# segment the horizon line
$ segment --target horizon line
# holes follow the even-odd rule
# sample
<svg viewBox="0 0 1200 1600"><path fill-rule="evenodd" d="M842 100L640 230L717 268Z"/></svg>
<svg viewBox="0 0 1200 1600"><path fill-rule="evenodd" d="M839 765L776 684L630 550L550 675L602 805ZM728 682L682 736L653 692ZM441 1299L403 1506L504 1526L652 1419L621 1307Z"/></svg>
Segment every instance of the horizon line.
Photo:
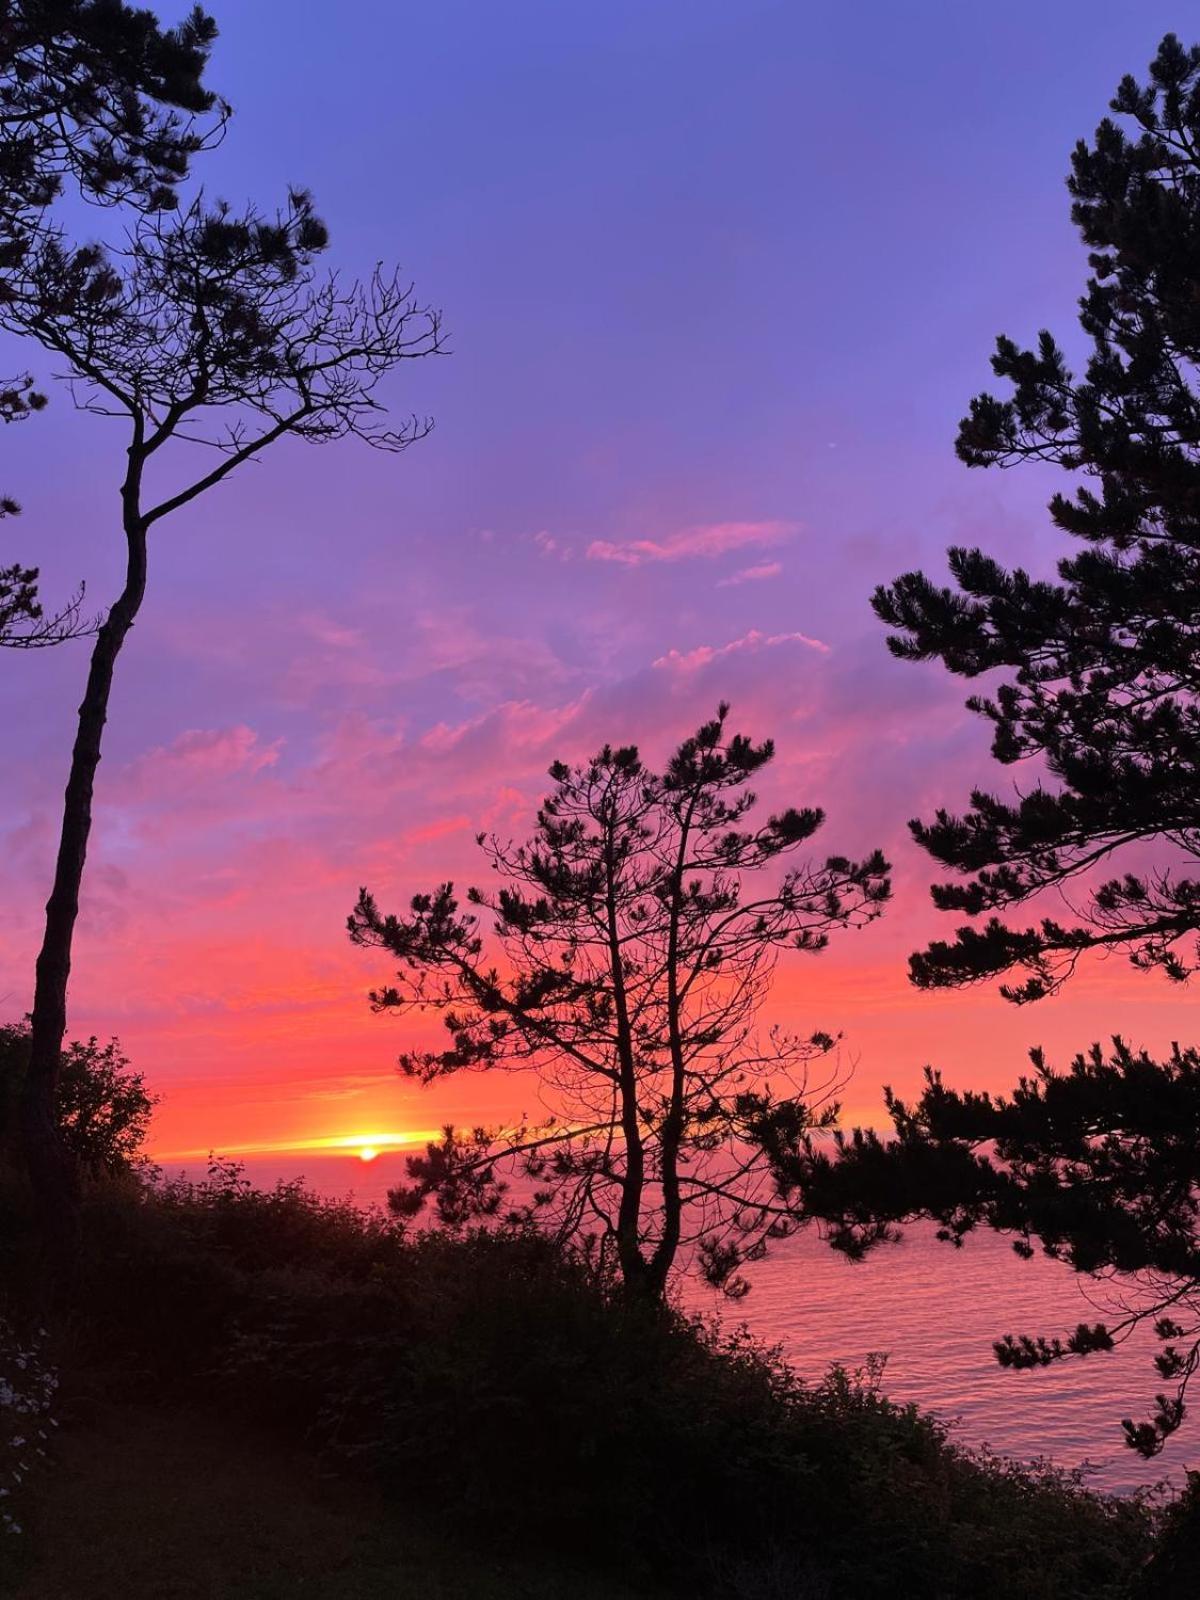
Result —
<svg viewBox="0 0 1200 1600"><path fill-rule="evenodd" d="M213 1145L182 1150L152 1151L152 1158L159 1161L192 1158L220 1159L231 1156L297 1153L323 1154L354 1153L367 1147L381 1154L416 1144L423 1144L440 1137L440 1130L429 1129L402 1133L397 1132L367 1131L356 1134L284 1141Z"/></svg>

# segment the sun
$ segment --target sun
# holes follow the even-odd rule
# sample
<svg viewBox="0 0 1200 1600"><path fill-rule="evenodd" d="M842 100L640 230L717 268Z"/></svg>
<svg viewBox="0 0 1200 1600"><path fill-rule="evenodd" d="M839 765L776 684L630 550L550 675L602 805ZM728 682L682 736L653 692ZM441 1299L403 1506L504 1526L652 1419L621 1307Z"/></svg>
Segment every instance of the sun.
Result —
<svg viewBox="0 0 1200 1600"><path fill-rule="evenodd" d="M364 1145L358 1150L359 1159L364 1162L370 1162L376 1159L379 1153L376 1147L368 1145Z"/></svg>

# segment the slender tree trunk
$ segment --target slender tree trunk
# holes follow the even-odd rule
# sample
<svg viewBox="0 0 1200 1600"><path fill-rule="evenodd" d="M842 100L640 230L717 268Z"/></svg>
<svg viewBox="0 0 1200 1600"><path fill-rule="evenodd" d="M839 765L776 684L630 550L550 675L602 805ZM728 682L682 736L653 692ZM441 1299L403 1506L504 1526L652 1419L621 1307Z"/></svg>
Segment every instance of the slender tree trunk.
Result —
<svg viewBox="0 0 1200 1600"><path fill-rule="evenodd" d="M649 1293L656 1298L662 1298L679 1246L682 1233L682 1196L679 1178L679 1154L684 1128L685 1067L680 1009L679 970L679 930L685 866L695 800L681 819L680 838L672 883L666 974L667 984L668 1038L671 1063L671 1092L661 1134L661 1179L663 1198L663 1229L659 1243L649 1264Z"/></svg>
<svg viewBox="0 0 1200 1600"><path fill-rule="evenodd" d="M617 1030L616 1036L619 1082L620 1119L625 1148L625 1167L616 1230L618 1259L625 1292L634 1301L645 1297L646 1263L639 1238L645 1178L645 1162L639 1115L637 1079L618 923L617 894L617 867L614 855L615 816L611 814L605 820L605 865L607 936Z"/></svg>
<svg viewBox="0 0 1200 1600"><path fill-rule="evenodd" d="M131 467L123 491L127 562L125 586L99 631L92 654L64 798L61 832L53 888L47 904L43 942L37 960L29 1062L22 1095L21 1116L23 1148L47 1240L61 1249L72 1238L78 1198L78 1175L73 1158L63 1142L58 1126L56 1104L73 940L92 818L92 798L116 659L141 606L146 580L146 533L137 513L136 461L131 450Z"/></svg>

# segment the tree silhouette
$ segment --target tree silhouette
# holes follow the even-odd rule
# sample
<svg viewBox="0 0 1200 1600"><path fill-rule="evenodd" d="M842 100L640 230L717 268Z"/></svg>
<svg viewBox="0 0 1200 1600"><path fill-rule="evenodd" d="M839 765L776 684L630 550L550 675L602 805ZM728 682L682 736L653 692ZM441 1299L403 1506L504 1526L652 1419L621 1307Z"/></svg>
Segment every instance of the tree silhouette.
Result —
<svg viewBox="0 0 1200 1600"><path fill-rule="evenodd" d="M1200 1362L1200 1054L1176 1047L1162 1063L1116 1039L1108 1055L1096 1045L1061 1074L1051 1070L1038 1050L1032 1056L1034 1071L1007 1097L951 1090L930 1070L920 1099L911 1107L886 1091L894 1136L886 1141L870 1130L837 1135L833 1151L822 1150L778 1119L763 1118L757 1131L781 1191L801 1216L827 1223L830 1244L855 1259L902 1236L897 1223L932 1218L939 1238L958 1246L979 1225L1013 1236L1017 1253L1032 1258L1035 1240L1044 1254L1090 1276L1112 1309L1108 1318L1055 1337L1006 1335L993 1346L998 1360L1009 1368L1026 1368L1109 1350L1144 1324L1152 1327L1162 1346L1153 1363L1172 1390L1158 1394L1149 1420L1123 1422L1126 1442L1145 1457L1155 1455L1184 1419L1186 1390Z"/></svg>
<svg viewBox="0 0 1200 1600"><path fill-rule="evenodd" d="M151 11L108 0L5 0L0 25L0 214L8 238L27 239L37 234L68 179L75 181L86 197L104 203L130 200L147 210L169 209L192 156L216 136L224 113L202 80L216 32L215 22L196 6L178 28L164 30ZM212 126L197 121L216 112ZM5 270L16 264L6 257Z"/></svg>
<svg viewBox="0 0 1200 1600"><path fill-rule="evenodd" d="M56 613L47 617L38 596L38 569L24 567L18 563L0 570L0 647L34 649L56 644L90 631L92 625L82 617L83 587ZM15 509L12 502L0 500L0 520Z"/></svg>
<svg viewBox="0 0 1200 1600"><path fill-rule="evenodd" d="M152 13L111 0L7 0L0 10L0 304L21 289L24 262L36 242L59 235L53 207L69 179L83 198L102 205L128 204L139 210L164 210L175 205L175 186L186 173L191 156L218 137L227 114L201 82L216 26L196 7L178 29L163 30ZM14 564L0 569L0 646L34 649L92 630L81 614L82 591L51 617L37 601L37 569ZM0 422L21 421L46 404L29 374L0 381ZM15 515L18 503L0 498L0 517Z"/></svg>
<svg viewBox="0 0 1200 1600"><path fill-rule="evenodd" d="M1192 969L1200 915L1200 884L1188 874L1200 856L1200 675L1200 400L1193 368L1200 349L1200 52L1166 36L1143 87L1127 76L1111 106L1135 125L1132 137L1110 119L1075 150L1069 187L1092 269L1080 320L1094 347L1081 381L1047 332L1032 352L1000 339L993 369L1014 386L1011 398L978 397L959 431L958 452L972 466L1044 461L1094 480L1050 501L1054 523L1083 543L1049 582L1006 569L976 549L949 552L956 588L940 588L917 572L876 593L875 610L900 633L888 642L901 659L937 658L964 677L1009 669L994 695L967 702L994 725L994 754L1003 762L1040 761L1055 785L1035 784L1013 804L977 791L966 814L911 824L919 843L968 880L934 887L936 905L973 914L1006 912L1048 891L1077 889L1073 920L1015 929L995 916L911 957L911 976L920 987L956 986L1015 970L1022 976L1001 993L1020 1004L1055 991L1087 950L1123 949L1136 966L1183 980ZM1123 1423L1128 1444L1152 1456L1183 1421L1187 1386L1200 1361L1200 1053L1177 1047L1161 1062L1116 1040L1108 1054L1097 1045L1058 1074L1034 1051L1034 1069L1007 1098L949 1090L934 1072L912 1108L888 1092L893 1138L856 1130L822 1151L780 1119L762 1118L756 1131L779 1186L799 1215L827 1222L832 1244L855 1257L899 1236L898 1223L925 1217L954 1245L980 1224L1013 1236L1020 1255L1043 1252L1098 1280L1113 1314L1060 1336L1005 1336L994 1347L1002 1364L1020 1368L1103 1351L1149 1322L1163 1345L1154 1363L1168 1384L1147 1421ZM1135 845L1159 847L1162 865L1103 879L1111 858Z"/></svg>
<svg viewBox="0 0 1200 1600"><path fill-rule="evenodd" d="M379 380L402 363L442 348L437 313L419 308L401 279L378 272L362 286L318 276L317 264L328 237L307 195L296 191L275 217L195 202L179 215L158 211L142 216L124 250L113 255L96 246L70 250L57 236L40 240L26 256L17 287L0 309L0 327L34 339L63 362L81 408L124 423L120 529L126 552L125 584L97 630L66 789L60 843L37 972L23 1126L30 1169L47 1219L60 1233L72 1210L74 1179L69 1152L57 1135L54 1098L66 1020L66 990L91 818L93 788L117 656L143 602L151 530L163 519L205 494L286 434L320 444L352 435L384 450L399 451L428 430L418 419L389 429L377 391ZM198 449L207 445L213 464L197 464Z"/></svg>
<svg viewBox="0 0 1200 1600"><path fill-rule="evenodd" d="M904 660L936 658L963 677L1008 670L996 691L967 702L994 727L993 754L1006 765L1029 761L1049 774L1012 802L977 790L966 813L911 823L914 836L934 857L966 879L933 887L939 908L990 918L912 956L911 977L921 988L961 985L1014 971L1001 993L1020 1004L1057 990L1086 950L1124 950L1135 965L1182 979L1195 967L1200 884L1192 874L1200 851L1200 396L1195 377L1200 350L1200 52L1166 36L1143 87L1126 76L1111 105L1133 130L1106 119L1072 157L1072 216L1088 248L1092 274L1081 304L1081 324L1093 347L1082 379L1075 378L1049 332L1029 351L1001 337L992 368L1013 387L1009 398L978 397L960 428L957 452L972 467L1046 461L1091 481L1049 503L1053 521L1083 546L1058 564L1057 581L1008 570L979 550L950 550L954 587L940 587L917 571L876 592L874 609L895 630L889 647ZM1070 915L1013 927L999 915L1056 890ZM1159 865L1108 875L1127 846L1158 846Z"/></svg>
<svg viewBox="0 0 1200 1600"><path fill-rule="evenodd" d="M62 1139L77 1162L88 1172L114 1174L130 1170L138 1162L156 1099L147 1089L143 1075L134 1070L115 1039L102 1046L95 1037L82 1041L72 1041L63 1048L55 1110ZM21 1090L29 1058L29 1030L26 1024L0 1026L0 1146L15 1138Z"/></svg>
<svg viewBox="0 0 1200 1600"><path fill-rule="evenodd" d="M736 1296L748 1287L738 1268L796 1225L776 1192L766 1160L746 1136L767 1113L796 1130L831 1125L837 1065L813 1085L809 1065L834 1050L831 1036L758 1029L758 1018L782 950L820 951L835 930L863 925L879 915L889 894L888 865L879 853L772 870L812 838L824 820L818 809L789 809L751 824L757 796L746 785L773 759L773 745L728 733L726 706L680 746L660 775L648 769L634 748L605 748L583 766L556 765L529 844L479 837L499 888L470 890L463 910L449 884L414 898L406 916L381 915L365 888L348 925L355 943L385 950L399 961L397 981L371 996L375 1009L440 1014L451 1040L444 1051L406 1051L400 1069L426 1084L461 1071L536 1071L548 1116L507 1130L454 1131L407 1163L412 1182L389 1196L397 1212L414 1215L432 1195L444 1223L503 1214L508 1173L520 1173L532 1186L529 1200L507 1214L540 1222L592 1251L601 1270L615 1269L632 1299L659 1300L681 1249L694 1248L708 1280ZM497 951L488 953L480 925L492 922Z"/></svg>

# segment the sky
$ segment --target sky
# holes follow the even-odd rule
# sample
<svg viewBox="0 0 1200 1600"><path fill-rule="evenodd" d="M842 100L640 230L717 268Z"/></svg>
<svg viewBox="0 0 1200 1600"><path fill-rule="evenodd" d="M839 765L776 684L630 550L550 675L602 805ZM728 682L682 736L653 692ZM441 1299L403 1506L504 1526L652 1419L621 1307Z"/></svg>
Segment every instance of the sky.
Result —
<svg viewBox="0 0 1200 1600"><path fill-rule="evenodd" d="M70 992L71 1035L116 1034L161 1100L151 1143L162 1156L407 1137L448 1120L499 1121L521 1110L510 1080L461 1079L424 1091L397 1078L393 1062L413 1025L370 1014L365 994L388 970L343 932L360 883L388 907L441 880L471 881L478 829L523 834L553 758L583 758L604 742L635 742L655 761L727 699L736 724L779 747L765 799L825 807L821 853L885 849L896 865L896 901L880 924L780 967L771 1020L843 1033L849 1118L879 1120L881 1085L911 1090L928 1062L962 1085L1007 1087L1038 1043L1057 1061L1115 1031L1157 1052L1192 1035L1195 994L1112 961L1088 966L1060 998L1016 1010L990 989L923 995L907 984L905 956L949 924L927 902L932 864L908 841L905 820L1021 777L990 762L986 729L963 708L964 682L890 658L868 600L874 586L918 565L939 571L947 544L981 544L1005 561L1047 572L1065 545L1043 508L1054 483L1044 470L969 472L952 452L957 420L986 382L993 336L1054 328L1069 350L1085 268L1062 184L1072 143L1091 132L1124 72L1142 73L1162 33L1188 19L1158 2L759 4L754 0L441 1L435 6L213 1L221 32L209 79L236 111L224 145L196 166L210 194L271 204L293 183L312 188L346 274L399 261L423 300L442 307L452 354L404 368L386 393L398 411L433 415L435 432L403 456L286 442L153 532L145 609L117 669ZM86 646L1 658L0 1015L27 1011ZM77 413L57 386L48 413L4 434L4 486L26 509L3 527L3 558L39 562L48 599L84 580L97 606L120 589L120 424ZM9 367L54 374L38 352L4 352Z"/></svg>

